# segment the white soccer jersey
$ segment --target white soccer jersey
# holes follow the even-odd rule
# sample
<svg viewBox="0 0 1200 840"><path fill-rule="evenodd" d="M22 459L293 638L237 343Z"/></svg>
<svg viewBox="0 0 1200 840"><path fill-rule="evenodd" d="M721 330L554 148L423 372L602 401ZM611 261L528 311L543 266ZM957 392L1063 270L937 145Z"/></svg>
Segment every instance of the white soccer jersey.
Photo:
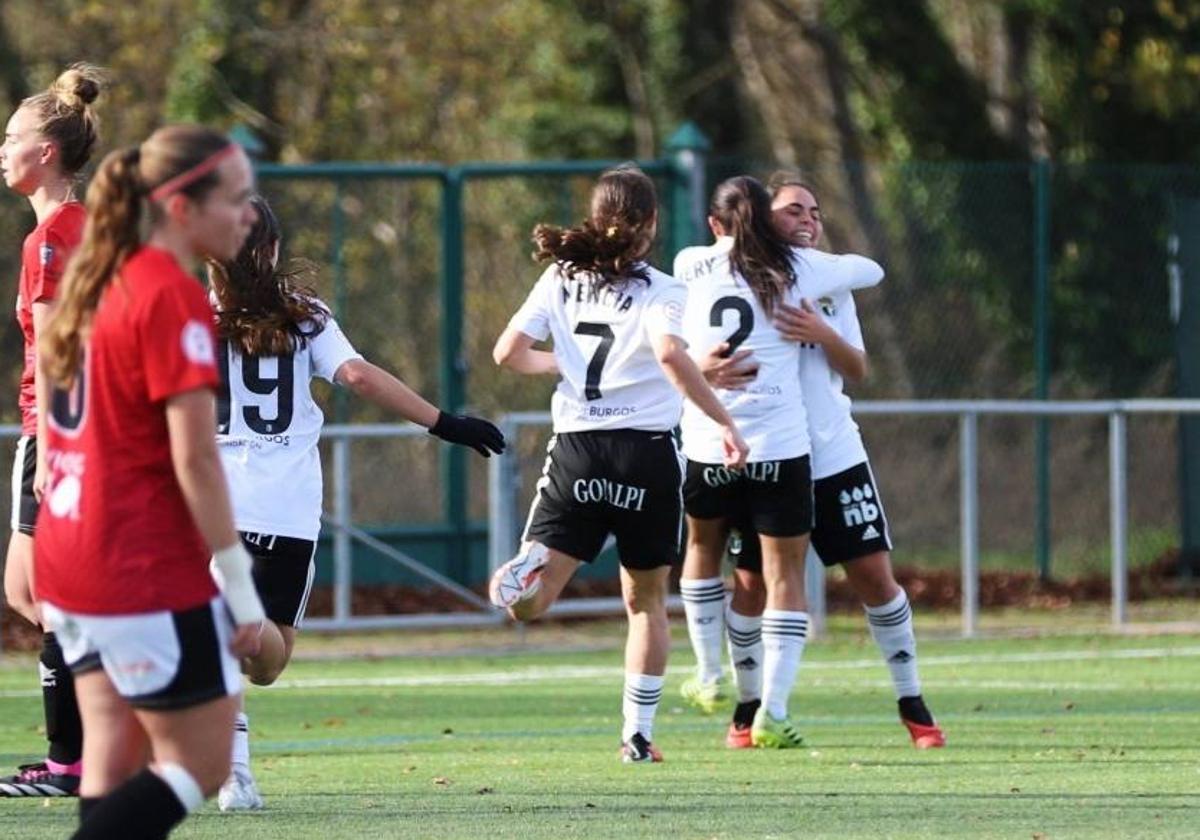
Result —
<svg viewBox="0 0 1200 840"><path fill-rule="evenodd" d="M686 286L666 274L644 265L650 283L635 279L601 290L586 273L569 280L557 265L551 265L540 277L524 303L510 321L509 326L541 342L551 336L561 378L551 402L555 433L623 429L662 431L673 429L679 421L683 399L668 381L657 360L652 343L662 335L682 336L681 320L687 293Z"/></svg>
<svg viewBox="0 0 1200 840"><path fill-rule="evenodd" d="M309 391L311 379L317 376L332 382L337 369L346 361L361 358L331 316L319 334L301 344L288 356L246 357L223 341L221 359L222 387L218 402L218 445L230 490L237 530L315 540L319 533L323 494L318 444L324 417Z"/></svg>
<svg viewBox="0 0 1200 840"><path fill-rule="evenodd" d="M867 454L858 427L851 414L851 399L844 394L844 378L830 366L827 355L822 348L809 346L802 351L800 381L807 413L812 449L812 474L814 479L824 478L841 472L867 460ZM825 321L850 345L861 351L865 349L852 293L847 292L839 295L822 297L814 302L814 307Z"/></svg>
<svg viewBox="0 0 1200 840"><path fill-rule="evenodd" d="M698 359L723 340L734 350L749 349L759 366L755 380L743 390L718 389L716 393L730 412L749 445L751 463L795 458L810 453L810 442L800 379L800 345L784 339L767 317L750 287L731 268L728 257L734 239L722 236L712 246L683 249L675 260L675 276L688 281L688 302L684 317L685 336L692 354ZM809 250L793 249L793 266L798 283L784 295L784 302L796 307L802 298L812 300L879 283L883 270L872 261L857 256L839 257ZM690 459L707 464L722 461L721 428L693 405L686 404L682 424L684 454Z"/></svg>

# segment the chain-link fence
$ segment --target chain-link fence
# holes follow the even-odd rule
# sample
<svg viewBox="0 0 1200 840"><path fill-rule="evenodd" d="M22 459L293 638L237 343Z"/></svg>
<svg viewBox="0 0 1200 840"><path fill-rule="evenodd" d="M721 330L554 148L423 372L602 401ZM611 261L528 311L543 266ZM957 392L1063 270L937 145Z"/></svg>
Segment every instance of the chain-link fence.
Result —
<svg viewBox="0 0 1200 840"><path fill-rule="evenodd" d="M1172 236L1200 236L1196 231L1176 231L1176 205L1200 194L1200 172L1185 168L1006 163L866 165L850 170L804 172L819 192L831 250L865 252L885 265L889 274L881 288L861 294L858 305L874 372L855 398L1114 398L1175 395L1178 346L1168 274ZM589 186L600 165L563 165L264 168L261 186L285 225L285 255L314 265L311 285L329 302L359 350L437 402L446 403L448 384L462 390L463 407L487 415L546 408L553 383L498 371L490 360L490 346L541 270L530 259L530 230L538 221L573 223L585 216ZM1052 575L1070 575L1105 569L1105 425L1093 419L987 418L980 425L983 568L1033 570L1042 520ZM352 445L353 518L464 582L478 583L485 570L486 468L482 459L459 452L459 468L433 440L358 440ZM870 416L861 422L889 508L900 564L950 568L957 562L953 421ZM1139 416L1129 423L1131 561L1145 565L1179 543L1181 496L1177 419ZM34 220L22 199L0 195L0 291L14 301L21 242ZM670 161L647 164L660 186L664 217L656 264L667 267L680 240L675 218L691 210L676 197L684 180ZM14 320L0 328L0 349L11 361L0 420L14 421L21 338ZM329 418L349 423L383 420L380 410L317 386ZM738 172L768 175L773 167L720 160L708 166L708 185ZM358 552L355 580L389 579L368 553ZM541 468L541 442L522 439L523 472Z"/></svg>

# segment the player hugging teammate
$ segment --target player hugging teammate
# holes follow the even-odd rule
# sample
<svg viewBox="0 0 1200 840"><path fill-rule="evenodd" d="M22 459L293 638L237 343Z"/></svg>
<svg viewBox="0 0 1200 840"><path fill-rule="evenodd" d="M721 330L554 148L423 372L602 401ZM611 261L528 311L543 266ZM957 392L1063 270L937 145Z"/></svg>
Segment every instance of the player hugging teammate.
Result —
<svg viewBox="0 0 1200 840"><path fill-rule="evenodd" d="M866 356L851 290L879 282L884 271L872 261L855 255L836 256L817 250L824 229L815 192L792 173L778 173L771 181L771 219L777 234L796 250L799 300L781 304L773 315L776 334L799 351L799 381L806 412L791 419L806 423L812 458L812 546L826 567L840 564L866 612L868 626L892 675L901 719L917 748L943 747L946 739L921 698L911 609L904 591L895 581L890 564L890 537L879 490L842 384L845 377L856 382L866 375ZM738 699L725 743L733 749L755 745L796 746L800 739L773 739L760 736L764 714L772 717L778 671L769 667L782 625L771 601L771 532L752 508L727 513L726 529L694 552L691 541L681 583L690 636L698 663L697 674L682 686L685 699L710 714L723 699L722 639L727 634ZM737 401L755 392L766 357L754 349L733 361L711 352L702 362L712 382L731 388L717 392ZM718 189L710 221L718 242L708 248L684 250L676 260L676 275L701 277L712 268L714 254L729 250L728 224L721 212L723 187ZM734 588L728 606L719 569L728 530L734 532ZM804 626L806 615L792 615L792 628ZM798 504L792 516L808 518L810 511ZM722 349L739 347L736 330Z"/></svg>
<svg viewBox="0 0 1200 840"><path fill-rule="evenodd" d="M686 296L646 264L654 210L635 204L636 182L643 202L651 200L648 178L642 186L627 169L603 175L593 194L591 215L581 228L538 237L540 256L554 261L496 345L496 360L523 373L561 375L553 401L554 431L519 555L496 571L490 589L493 601L523 621L539 616L554 601L580 563L593 560L609 531L616 534L630 628L626 657L624 759L632 762L662 760L648 735L662 687L665 646L659 582L672 555L668 539L654 544L654 523L676 510L667 491L648 498L639 486L653 484L651 474L682 480L689 535L681 588L699 673L683 685L684 699L710 712L724 699L721 657L727 629L740 697L727 738L728 746L796 747L803 741L786 708L808 633L803 570L810 535L826 563L843 563L867 610L869 625L895 677L902 718L918 748L945 743L919 694L910 607L890 572L886 520L840 378L865 375L865 360L851 290L879 284L884 271L868 258L819 252L820 218L812 191L792 178L776 183L774 197L753 177L733 178L717 186L709 212L714 245L683 250L674 263L675 278L686 282ZM682 410L664 396L654 403L637 401L659 378L649 353L666 337L687 346L716 392L688 385ZM680 420L686 468L682 475L619 441L617 430L659 433ZM743 543L730 608L720 567L731 535ZM730 456L733 423L749 449L748 461ZM638 564L653 542L653 587ZM534 349L537 340L553 337L553 353ZM658 360L673 381L672 364Z"/></svg>

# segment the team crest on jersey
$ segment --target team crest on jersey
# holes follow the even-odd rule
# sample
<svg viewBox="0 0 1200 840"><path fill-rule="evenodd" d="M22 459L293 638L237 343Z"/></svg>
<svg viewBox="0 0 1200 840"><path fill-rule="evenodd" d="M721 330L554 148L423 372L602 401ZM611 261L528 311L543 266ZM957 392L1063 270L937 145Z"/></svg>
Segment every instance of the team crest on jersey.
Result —
<svg viewBox="0 0 1200 840"><path fill-rule="evenodd" d="M185 357L194 364L207 365L215 365L215 349L210 330L205 324L195 320L189 320L184 326L181 336L181 344Z"/></svg>
<svg viewBox="0 0 1200 840"><path fill-rule="evenodd" d="M664 309L668 317L674 322L682 322L684 311L684 307L679 301L673 300L669 300L664 305Z"/></svg>
<svg viewBox="0 0 1200 840"><path fill-rule="evenodd" d="M820 310L826 317L833 317L836 315L837 309L831 297L823 297L818 299L817 303Z"/></svg>
<svg viewBox="0 0 1200 840"><path fill-rule="evenodd" d="M40 262L43 267L48 266L52 260L54 255L54 249L52 245L48 243L42 243L39 249L39 254Z"/></svg>

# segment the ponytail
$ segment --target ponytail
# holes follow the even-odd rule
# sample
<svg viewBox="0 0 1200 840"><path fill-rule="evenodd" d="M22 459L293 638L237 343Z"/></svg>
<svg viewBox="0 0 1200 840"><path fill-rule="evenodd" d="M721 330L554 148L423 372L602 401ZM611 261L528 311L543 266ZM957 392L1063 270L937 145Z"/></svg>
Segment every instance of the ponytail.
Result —
<svg viewBox="0 0 1200 840"><path fill-rule="evenodd" d="M581 273L592 275L600 287L624 284L632 278L649 283L649 273L643 262L653 245L657 216L657 201L653 181L634 165L624 165L607 171L600 176L592 192L589 218L577 226L569 228L540 224L535 227L532 238L535 245L534 260L553 261L561 267L568 278L574 279Z"/></svg>
<svg viewBox="0 0 1200 840"><path fill-rule="evenodd" d="M82 346L101 296L126 258L140 245L141 206L144 189L139 173L140 147L130 146L113 152L105 157L89 186L86 197L87 219L81 244L68 266L59 301L41 339L41 345L46 357L46 370L53 383L66 387L72 383L82 361Z"/></svg>
<svg viewBox="0 0 1200 840"><path fill-rule="evenodd" d="M723 181L714 192L709 212L734 239L729 258L731 266L745 281L754 293L762 309L770 316L782 300L786 290L796 284L791 247L772 226L770 196L760 182L750 176L740 176Z"/></svg>

